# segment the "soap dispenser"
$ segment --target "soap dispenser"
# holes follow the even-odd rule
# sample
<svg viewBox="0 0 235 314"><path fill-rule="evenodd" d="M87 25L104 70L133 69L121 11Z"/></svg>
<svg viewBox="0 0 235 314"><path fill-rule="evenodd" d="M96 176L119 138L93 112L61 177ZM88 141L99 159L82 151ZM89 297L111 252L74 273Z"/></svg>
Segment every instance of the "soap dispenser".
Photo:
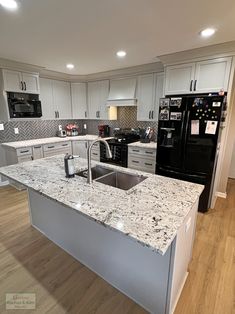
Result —
<svg viewBox="0 0 235 314"><path fill-rule="evenodd" d="M75 170L74 159L73 155L70 155L67 153L64 158L64 162L65 172L67 178L71 178L75 176Z"/></svg>

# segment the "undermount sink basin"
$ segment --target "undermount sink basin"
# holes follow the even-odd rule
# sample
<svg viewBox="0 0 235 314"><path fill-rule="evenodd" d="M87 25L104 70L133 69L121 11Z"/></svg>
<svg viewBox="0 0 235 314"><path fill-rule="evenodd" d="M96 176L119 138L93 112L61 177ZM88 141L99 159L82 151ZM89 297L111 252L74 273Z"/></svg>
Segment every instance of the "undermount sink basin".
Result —
<svg viewBox="0 0 235 314"><path fill-rule="evenodd" d="M108 174L114 171L101 166L96 166L92 168L91 169L92 175L92 179L94 180L98 178ZM76 173L76 175L86 178L87 178L88 172L87 168L86 170L81 171L78 173Z"/></svg>
<svg viewBox="0 0 235 314"><path fill-rule="evenodd" d="M148 177L138 175L134 175L121 172L113 172L111 173L106 175L96 180L96 182L103 183L103 184L118 188L124 190L128 190L145 180Z"/></svg>

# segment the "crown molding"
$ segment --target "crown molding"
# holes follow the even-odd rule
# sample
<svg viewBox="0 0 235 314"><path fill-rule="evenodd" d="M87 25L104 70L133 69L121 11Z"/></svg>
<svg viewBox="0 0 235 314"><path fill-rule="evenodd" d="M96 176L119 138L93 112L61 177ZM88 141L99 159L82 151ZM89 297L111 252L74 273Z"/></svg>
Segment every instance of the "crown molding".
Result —
<svg viewBox="0 0 235 314"><path fill-rule="evenodd" d="M199 60L203 58L216 58L235 55L235 41L229 41L231 42L227 42L198 48L177 52L173 53L159 56L158 57L165 67L165 65L169 65L178 63L184 63L188 61L195 61Z"/></svg>
<svg viewBox="0 0 235 314"><path fill-rule="evenodd" d="M43 68L43 67L26 63L24 63L12 60L1 58L0 59L0 68L13 70L33 72L39 73Z"/></svg>

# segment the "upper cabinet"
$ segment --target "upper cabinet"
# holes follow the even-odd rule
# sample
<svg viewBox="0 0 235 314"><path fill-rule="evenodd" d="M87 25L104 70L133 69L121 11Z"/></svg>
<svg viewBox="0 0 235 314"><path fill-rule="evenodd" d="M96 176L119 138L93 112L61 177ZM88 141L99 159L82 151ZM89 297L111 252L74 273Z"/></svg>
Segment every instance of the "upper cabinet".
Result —
<svg viewBox="0 0 235 314"><path fill-rule="evenodd" d="M107 105L107 101L109 92L109 80L104 80L102 81L89 82L88 85L88 103L89 119L100 119L104 120L109 119L109 109Z"/></svg>
<svg viewBox="0 0 235 314"><path fill-rule="evenodd" d="M72 107L72 113L73 119L86 119L88 118L87 99L87 84L85 83L72 83L71 86Z"/></svg>
<svg viewBox="0 0 235 314"><path fill-rule="evenodd" d="M40 78L40 83L41 89L40 94L40 98L42 105L42 119L72 119L71 93L70 92L70 83L68 82Z"/></svg>
<svg viewBox="0 0 235 314"><path fill-rule="evenodd" d="M227 91L231 67L232 57L228 57L226 58L222 58L214 59L191 63L177 65L167 66L165 74L165 95L171 95L197 93L219 92L221 90Z"/></svg>
<svg viewBox="0 0 235 314"><path fill-rule="evenodd" d="M62 119L70 119L72 118L72 114L71 97L70 83L68 82L53 80L52 84L53 86L53 94L54 104L56 108L57 112L57 118Z"/></svg>
<svg viewBox="0 0 235 314"><path fill-rule="evenodd" d="M39 75L34 73L21 72L9 70L2 70L4 86L4 90L9 92L30 93L35 94L39 94L40 90L39 85Z"/></svg>
<svg viewBox="0 0 235 314"><path fill-rule="evenodd" d="M137 96L137 121L152 121L158 119L159 98L163 97L163 91L164 73L156 73L154 74L150 74L142 75L138 77Z"/></svg>

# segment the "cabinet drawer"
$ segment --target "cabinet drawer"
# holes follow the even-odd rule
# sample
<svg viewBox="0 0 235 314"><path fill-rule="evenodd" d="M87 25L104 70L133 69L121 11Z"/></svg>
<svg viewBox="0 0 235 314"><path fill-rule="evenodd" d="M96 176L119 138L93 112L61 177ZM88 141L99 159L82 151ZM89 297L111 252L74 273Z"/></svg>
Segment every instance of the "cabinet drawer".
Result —
<svg viewBox="0 0 235 314"><path fill-rule="evenodd" d="M32 155L24 155L22 156L18 156L18 163L20 163L28 161L32 161L33 159Z"/></svg>
<svg viewBox="0 0 235 314"><path fill-rule="evenodd" d="M128 155L128 168L131 168L151 173L155 173L155 159L141 158L137 156L132 155Z"/></svg>
<svg viewBox="0 0 235 314"><path fill-rule="evenodd" d="M43 158L43 150L42 145L37 145L32 148L33 152L33 158L34 160L38 159Z"/></svg>
<svg viewBox="0 0 235 314"><path fill-rule="evenodd" d="M133 155L137 155L144 156L144 157L151 158L155 160L156 156L156 149L151 149L135 147L129 146L128 149L128 153Z"/></svg>
<svg viewBox="0 0 235 314"><path fill-rule="evenodd" d="M17 154L17 156L32 155L32 149L31 147L28 147L24 148L20 148L16 150Z"/></svg>
<svg viewBox="0 0 235 314"><path fill-rule="evenodd" d="M47 151L62 149L67 148L71 148L71 142L67 141L69 142L55 143L47 144L43 145L43 148L44 152Z"/></svg>

